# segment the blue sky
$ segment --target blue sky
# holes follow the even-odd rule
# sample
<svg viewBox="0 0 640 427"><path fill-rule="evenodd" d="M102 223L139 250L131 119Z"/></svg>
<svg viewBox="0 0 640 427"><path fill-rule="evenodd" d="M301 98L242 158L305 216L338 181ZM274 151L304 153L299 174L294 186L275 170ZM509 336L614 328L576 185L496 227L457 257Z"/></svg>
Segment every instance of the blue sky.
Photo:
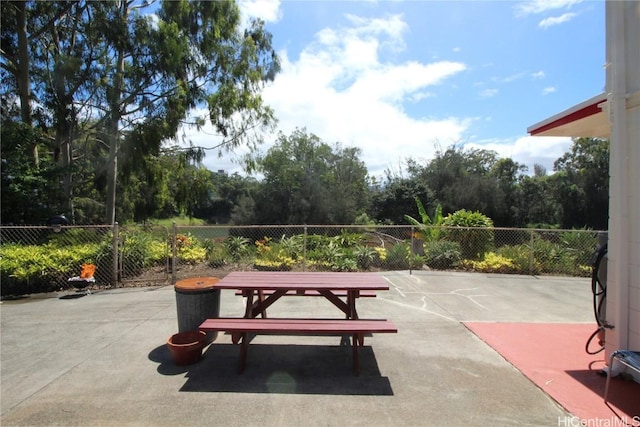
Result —
<svg viewBox="0 0 640 427"><path fill-rule="evenodd" d="M398 173L408 157L428 162L437 149L445 149L455 143L466 147L490 149L525 165L532 171L534 163L540 163L550 172L554 161L570 148L569 138L528 137L527 127L602 92L605 84L605 54L604 1L558 0L521 1L303 1L243 0L239 2L245 20L254 15L264 19L282 60L282 71L264 91L264 100L273 108L279 120L278 129L288 135L297 127L306 129L326 142L359 147L370 174L380 176L386 168ZM219 158L210 153L204 163L211 170L239 171L230 154ZM191 135L194 143L206 145L210 135ZM270 147L268 143L261 147L264 152Z"/></svg>

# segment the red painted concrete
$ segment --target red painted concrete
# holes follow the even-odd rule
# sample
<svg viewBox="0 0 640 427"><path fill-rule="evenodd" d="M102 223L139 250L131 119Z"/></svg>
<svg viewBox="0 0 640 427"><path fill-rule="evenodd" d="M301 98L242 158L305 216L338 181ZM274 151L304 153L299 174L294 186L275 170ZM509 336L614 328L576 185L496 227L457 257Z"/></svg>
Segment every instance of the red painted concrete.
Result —
<svg viewBox="0 0 640 427"><path fill-rule="evenodd" d="M569 412L582 420L589 421L594 425L623 425L640 426L640 384L618 378L612 379L610 393L610 407L604 403L603 398L606 378L597 374L605 367L604 352L592 356L585 352L585 343L596 328L596 324L501 323L469 322L464 325L494 349Z"/></svg>

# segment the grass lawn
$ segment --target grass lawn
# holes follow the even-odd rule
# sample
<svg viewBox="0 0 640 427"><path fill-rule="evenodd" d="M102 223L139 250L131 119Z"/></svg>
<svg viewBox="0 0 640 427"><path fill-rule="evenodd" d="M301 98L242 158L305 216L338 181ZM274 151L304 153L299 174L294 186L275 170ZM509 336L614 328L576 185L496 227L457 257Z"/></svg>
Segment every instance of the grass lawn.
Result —
<svg viewBox="0 0 640 427"><path fill-rule="evenodd" d="M156 220L154 222L161 226L165 227L170 229L175 222L177 226L198 226L205 225L205 221L201 219L197 218L191 218L183 216L178 216L178 217Z"/></svg>

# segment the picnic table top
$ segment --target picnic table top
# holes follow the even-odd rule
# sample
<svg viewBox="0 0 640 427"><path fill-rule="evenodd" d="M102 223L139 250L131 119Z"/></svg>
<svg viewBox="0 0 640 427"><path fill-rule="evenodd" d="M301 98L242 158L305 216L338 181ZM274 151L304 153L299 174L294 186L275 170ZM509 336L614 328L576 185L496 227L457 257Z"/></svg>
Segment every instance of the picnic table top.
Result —
<svg viewBox="0 0 640 427"><path fill-rule="evenodd" d="M275 290L284 289L307 290L345 290L349 291L364 290L388 290L389 286L387 280L376 273L346 272L274 272L249 271L245 272L231 272L215 285L222 289L252 289Z"/></svg>

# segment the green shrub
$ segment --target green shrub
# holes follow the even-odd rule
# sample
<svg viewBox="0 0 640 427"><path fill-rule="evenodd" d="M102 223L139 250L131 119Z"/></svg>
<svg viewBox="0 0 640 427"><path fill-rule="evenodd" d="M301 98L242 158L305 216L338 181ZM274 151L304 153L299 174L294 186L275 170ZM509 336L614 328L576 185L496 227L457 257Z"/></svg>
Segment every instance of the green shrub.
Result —
<svg viewBox="0 0 640 427"><path fill-rule="evenodd" d="M190 233L184 235L180 234L176 236L176 254L179 261L183 263L192 264L196 264L204 261L208 259L208 252L205 243L206 239L202 239L195 236Z"/></svg>
<svg viewBox="0 0 640 427"><path fill-rule="evenodd" d="M534 258L532 264L531 255L531 246L526 244L520 244L522 245L506 246L501 247L495 252L500 256L504 257L511 260L514 266L515 272L519 274L529 274L536 275L541 273L542 269L539 261Z"/></svg>
<svg viewBox="0 0 640 427"><path fill-rule="evenodd" d="M504 246L495 251L499 255L511 259L516 270L523 274L557 274L584 277L589 276L591 270L585 257L588 252L586 246L581 249L575 247L577 242L569 243L576 236L571 234L569 239L554 235L556 242L543 238L536 231L533 241L533 249L530 243L512 246ZM582 236L581 239L590 241Z"/></svg>
<svg viewBox="0 0 640 427"><path fill-rule="evenodd" d="M345 248L352 248L363 243L364 237L361 233L356 233L348 231L343 229L340 234L331 238L331 240L338 244L338 246Z"/></svg>
<svg viewBox="0 0 640 427"><path fill-rule="evenodd" d="M60 283L66 283L67 279L80 275L81 264L95 262L98 254L98 245L86 243L72 246L58 247L50 243L42 245L22 245L12 244L0 246L0 279L2 283L2 295L40 292L45 292L57 289Z"/></svg>
<svg viewBox="0 0 640 427"><path fill-rule="evenodd" d="M234 236L227 238L224 242L228 252L234 262L239 262L243 258L251 254L251 250L249 246L250 242L247 238L239 236Z"/></svg>
<svg viewBox="0 0 640 427"><path fill-rule="evenodd" d="M541 273L578 276L584 274L576 258L577 252L571 248L568 248L560 243L556 243L537 237L534 240L534 258L540 265L541 269Z"/></svg>
<svg viewBox="0 0 640 427"><path fill-rule="evenodd" d="M122 270L121 274L125 277L135 276L141 274L145 267L152 265L150 246L153 239L149 234L138 232L128 232L120 234L121 242L119 253L122 260Z"/></svg>
<svg viewBox="0 0 640 427"><path fill-rule="evenodd" d="M585 230L573 230L560 233L559 240L561 245L574 253L575 262L582 266L590 266L590 261L593 254L598 243L597 234L584 229Z"/></svg>
<svg viewBox="0 0 640 427"><path fill-rule="evenodd" d="M462 258L460 244L456 242L440 240L439 241L427 242L425 245L425 262L427 266L433 269L441 270L450 269L456 267Z"/></svg>
<svg viewBox="0 0 640 427"><path fill-rule="evenodd" d="M170 248L165 241L154 240L149 243L148 251L149 253L149 261L154 265L163 265L168 257L172 256Z"/></svg>
<svg viewBox="0 0 640 427"><path fill-rule="evenodd" d="M188 264L196 264L204 261L208 259L207 252L205 248L199 245L193 245L188 247L184 247L179 250L177 255L180 262Z"/></svg>
<svg viewBox="0 0 640 427"><path fill-rule="evenodd" d="M420 269L424 266L425 262L425 260L423 256L414 254L409 254L409 258L408 260L409 264L409 268L414 269Z"/></svg>
<svg viewBox="0 0 640 427"><path fill-rule="evenodd" d="M384 262L384 267L391 270L406 269L410 269L410 261L409 257L411 252L409 243L405 242L400 242L388 248L386 252L386 256Z"/></svg>
<svg viewBox="0 0 640 427"><path fill-rule="evenodd" d="M280 256L270 259L261 259L257 258L254 263L255 268L259 270L266 271L287 271L291 269L295 262L292 258L284 256Z"/></svg>
<svg viewBox="0 0 640 427"><path fill-rule="evenodd" d="M226 247L221 244L216 244L213 238L205 241L203 245L205 249L206 253L206 258L210 266L214 268L218 268L223 267L229 263L231 259Z"/></svg>
<svg viewBox="0 0 640 427"><path fill-rule="evenodd" d="M387 252L386 248L378 246L373 248L376 253L374 258L373 261L373 266L380 268L382 268L386 262Z"/></svg>
<svg viewBox="0 0 640 427"><path fill-rule="evenodd" d="M207 252L207 260L210 266L214 268L218 268L223 267L228 264L231 260L231 256L225 247L221 245L219 245Z"/></svg>
<svg viewBox="0 0 640 427"><path fill-rule="evenodd" d="M256 241L256 257L254 261L254 266L260 270L281 271L290 270L295 263L294 259L291 255L292 251L297 252L295 241L291 241L283 235L279 242L273 242L271 238L265 237L261 240Z"/></svg>
<svg viewBox="0 0 640 427"><path fill-rule="evenodd" d="M303 257L304 247L304 235L296 235L289 237L283 235L278 243L280 249L282 253L291 258L295 260L301 259Z"/></svg>
<svg viewBox="0 0 640 427"><path fill-rule="evenodd" d="M354 257L356 258L358 267L363 270L368 270L373 264L377 256L377 252L373 248L365 246L357 246L353 252Z"/></svg>
<svg viewBox="0 0 640 427"><path fill-rule="evenodd" d="M450 214L444 218L442 225L446 228L443 233L445 239L459 243L461 248L462 256L467 259L477 260L482 258L484 254L493 248L494 244L493 223L490 218L478 212L471 212L463 209ZM475 230L472 228L480 228Z"/></svg>
<svg viewBox="0 0 640 427"><path fill-rule="evenodd" d="M348 272L353 271L358 271L358 265L357 261L353 256L349 256L349 254L342 254L344 255L333 260L331 267L332 271L344 271Z"/></svg>

